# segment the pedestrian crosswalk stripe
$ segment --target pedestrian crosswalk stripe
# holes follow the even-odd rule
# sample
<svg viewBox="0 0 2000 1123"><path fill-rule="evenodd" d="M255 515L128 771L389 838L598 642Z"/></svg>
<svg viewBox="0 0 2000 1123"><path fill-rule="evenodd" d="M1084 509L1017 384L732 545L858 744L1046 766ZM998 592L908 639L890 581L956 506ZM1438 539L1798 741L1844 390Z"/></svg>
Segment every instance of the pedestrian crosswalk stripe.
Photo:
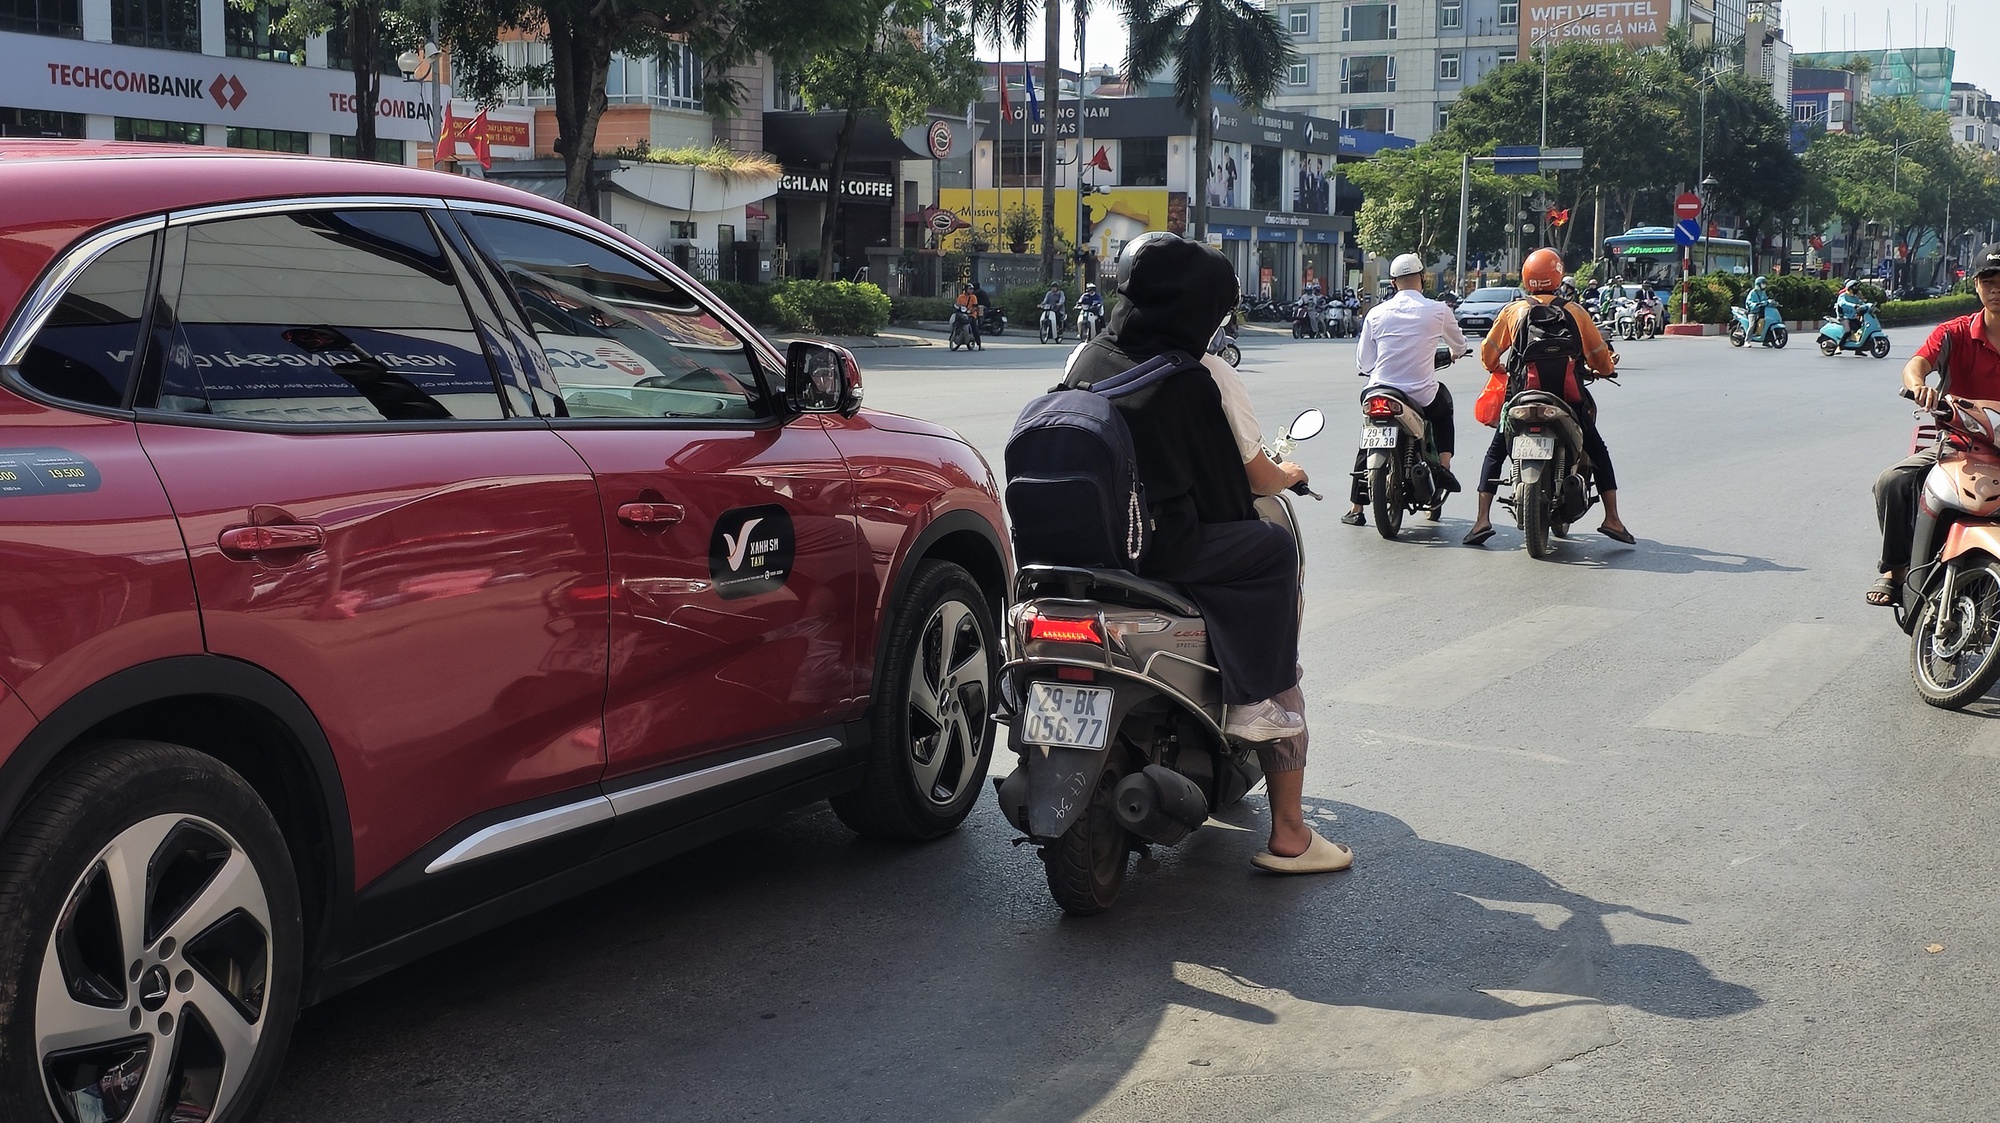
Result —
<svg viewBox="0 0 2000 1123"><path fill-rule="evenodd" d="M1853 627L1823 622L1796 622L1786 625L1700 679L1657 708L1642 723L1645 727L1692 732L1761 736L1772 734L1817 692L1846 669L1879 636Z"/></svg>
<svg viewBox="0 0 2000 1123"><path fill-rule="evenodd" d="M1634 611L1570 605L1547 605L1518 618L1448 644L1344 688L1333 695L1339 701L1426 710L1443 710L1566 648L1579 644L1639 615Z"/></svg>

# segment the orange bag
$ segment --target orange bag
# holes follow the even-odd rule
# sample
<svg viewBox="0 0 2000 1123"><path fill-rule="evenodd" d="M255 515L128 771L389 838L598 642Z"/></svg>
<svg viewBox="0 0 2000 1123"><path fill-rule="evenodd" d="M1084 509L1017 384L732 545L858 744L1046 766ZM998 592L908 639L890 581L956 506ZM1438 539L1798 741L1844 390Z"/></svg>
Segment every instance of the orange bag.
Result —
<svg viewBox="0 0 2000 1123"><path fill-rule="evenodd" d="M1505 395L1507 376L1502 372L1491 372L1488 384L1476 400L1474 410L1475 417L1478 422L1489 427L1497 427Z"/></svg>

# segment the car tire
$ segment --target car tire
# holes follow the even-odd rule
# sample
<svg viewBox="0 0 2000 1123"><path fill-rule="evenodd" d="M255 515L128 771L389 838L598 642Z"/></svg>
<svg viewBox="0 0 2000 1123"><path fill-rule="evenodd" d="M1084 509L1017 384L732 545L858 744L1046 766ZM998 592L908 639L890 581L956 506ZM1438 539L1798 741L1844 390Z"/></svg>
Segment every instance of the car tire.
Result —
<svg viewBox="0 0 2000 1123"><path fill-rule="evenodd" d="M184 747L145 741L118 741L95 746L38 790L0 847L0 970L0 1103L6 1120L165 1119L171 1094L182 1107L172 1115L227 1123L251 1118L275 1081L298 1010L303 956L303 928L297 884L284 839L264 802L237 773L212 758Z"/></svg>
<svg viewBox="0 0 2000 1123"><path fill-rule="evenodd" d="M957 828L972 810L988 768L996 738L990 710L998 668L998 633L990 602L967 571L947 561L921 561L893 618L870 709L871 744L862 786L830 800L837 817L852 830L865 836L914 840L940 837Z"/></svg>

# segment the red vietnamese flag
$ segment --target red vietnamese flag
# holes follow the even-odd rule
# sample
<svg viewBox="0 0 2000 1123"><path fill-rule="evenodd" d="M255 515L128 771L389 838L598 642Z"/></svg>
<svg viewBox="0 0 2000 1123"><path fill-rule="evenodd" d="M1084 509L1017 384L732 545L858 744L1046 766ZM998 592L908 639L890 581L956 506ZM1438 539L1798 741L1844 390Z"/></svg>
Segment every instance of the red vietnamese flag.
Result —
<svg viewBox="0 0 2000 1123"><path fill-rule="evenodd" d="M438 134L439 138L433 161L434 165L456 160L456 123L453 117L449 102L444 105Z"/></svg>
<svg viewBox="0 0 2000 1123"><path fill-rule="evenodd" d="M999 68L999 101L1002 123L1011 119L1011 101L1008 95L1007 82L1004 66Z"/></svg>
<svg viewBox="0 0 2000 1123"><path fill-rule="evenodd" d="M482 167L489 170L492 166L489 141L487 113L483 108L465 129L465 137L469 144L473 154Z"/></svg>

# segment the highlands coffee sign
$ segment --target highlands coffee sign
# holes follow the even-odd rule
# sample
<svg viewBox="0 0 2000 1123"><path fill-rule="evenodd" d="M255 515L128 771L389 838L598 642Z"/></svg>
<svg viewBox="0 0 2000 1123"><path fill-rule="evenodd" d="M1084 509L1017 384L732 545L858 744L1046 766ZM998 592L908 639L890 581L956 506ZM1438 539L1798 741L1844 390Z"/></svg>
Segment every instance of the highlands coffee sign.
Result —
<svg viewBox="0 0 2000 1123"><path fill-rule="evenodd" d="M842 178L842 199L890 204L894 198L894 185L887 176L851 173ZM779 195L824 197L828 189L828 174L806 169L786 168L779 183Z"/></svg>
<svg viewBox="0 0 2000 1123"><path fill-rule="evenodd" d="M350 135L356 131L354 80L351 72L219 56L196 55L111 44L0 32L0 106L181 122ZM431 89L428 84L383 77L376 112L377 135L391 140L429 141L432 134Z"/></svg>

